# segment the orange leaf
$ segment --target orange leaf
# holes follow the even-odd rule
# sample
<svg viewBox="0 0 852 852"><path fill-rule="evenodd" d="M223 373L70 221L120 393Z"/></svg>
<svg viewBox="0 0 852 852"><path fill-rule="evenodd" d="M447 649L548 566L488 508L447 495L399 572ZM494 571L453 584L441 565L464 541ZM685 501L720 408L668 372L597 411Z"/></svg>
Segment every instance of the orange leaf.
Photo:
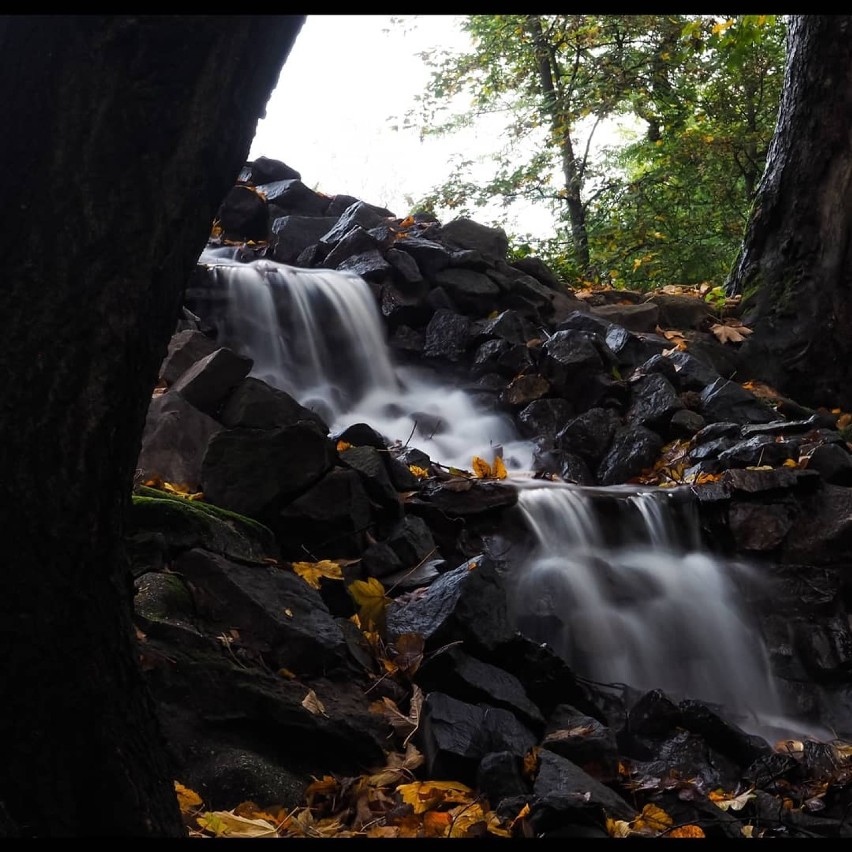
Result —
<svg viewBox="0 0 852 852"><path fill-rule="evenodd" d="M473 471L478 478L486 478L491 477L492 473L491 466L483 459L477 456L475 456L472 461Z"/></svg>
<svg viewBox="0 0 852 852"><path fill-rule="evenodd" d="M667 835L668 837L683 838L704 838L705 834L699 826L695 825L685 825L672 829Z"/></svg>

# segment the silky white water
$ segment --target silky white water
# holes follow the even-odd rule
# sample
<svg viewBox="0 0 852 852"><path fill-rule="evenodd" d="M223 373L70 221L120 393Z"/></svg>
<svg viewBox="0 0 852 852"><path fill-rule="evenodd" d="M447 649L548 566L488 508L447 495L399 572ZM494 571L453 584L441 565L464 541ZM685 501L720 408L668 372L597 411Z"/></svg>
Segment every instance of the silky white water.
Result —
<svg viewBox="0 0 852 852"><path fill-rule="evenodd" d="M708 701L740 714L742 727L753 732L797 729L784 715L760 634L744 605L740 583L750 578L748 567L719 560L702 549L698 527L674 520L666 491L596 489L619 496L617 517L602 525L589 490L573 486L537 483L517 477L520 490L518 508L534 543L514 572L513 607L521 631L552 646L582 677L603 683L624 683L641 690L659 688L675 699L686 697ZM334 434L359 421L371 425L388 441L419 448L440 464L470 469L474 455L490 460L501 447L510 471L529 469L533 445L520 439L509 418L480 411L463 391L441 385L432 374L396 366L386 342L383 323L370 288L358 275L337 271L293 268L267 260L239 262L229 250L206 251L200 261L227 293L227 308L217 320L217 341L253 359L253 375L285 391L323 416Z"/></svg>
<svg viewBox="0 0 852 852"><path fill-rule="evenodd" d="M763 735L800 730L802 726L787 716L757 623L747 608L745 586L754 588L759 579L748 565L720 559L701 549L697 523L681 512L676 521L669 502L675 495L664 490L608 489L622 496L611 502L605 523L594 509L594 490L565 485L524 488L518 505L532 536L533 548L514 576L513 610L521 631L552 646L579 675L602 684L627 684L640 690L661 689L674 700L692 698L723 706L745 730Z"/></svg>
<svg viewBox="0 0 852 852"><path fill-rule="evenodd" d="M530 468L532 448L518 437L508 416L480 411L463 391L439 385L429 373L394 364L386 340L385 328L367 282L353 273L316 269L301 269L262 259L247 263L234 260L232 250L205 251L200 261L228 292L229 307L217 330L219 343L253 359L252 375L286 392L322 416L334 434L359 421L369 424L391 444L397 442L420 449L441 465L470 468L474 455L490 461L502 451L507 468Z"/></svg>

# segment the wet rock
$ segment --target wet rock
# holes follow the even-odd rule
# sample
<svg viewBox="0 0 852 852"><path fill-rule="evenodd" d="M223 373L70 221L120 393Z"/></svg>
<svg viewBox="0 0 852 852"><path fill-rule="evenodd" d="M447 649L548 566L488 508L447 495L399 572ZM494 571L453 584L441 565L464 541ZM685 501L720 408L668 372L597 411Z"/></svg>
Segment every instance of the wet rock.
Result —
<svg viewBox="0 0 852 852"><path fill-rule="evenodd" d="M260 156L252 161L248 162L241 171L238 181L254 184L255 186L282 180L301 179L300 173L282 161L264 156Z"/></svg>
<svg viewBox="0 0 852 852"><path fill-rule="evenodd" d="M426 327L423 353L425 357L444 360L457 363L465 354L468 338L469 321L465 316L446 309L438 309L434 314Z"/></svg>
<svg viewBox="0 0 852 852"><path fill-rule="evenodd" d="M250 240L257 241L266 240L268 233L268 204L267 199L252 188L236 184L226 195L217 213L217 218L222 229L224 238L241 242Z"/></svg>
<svg viewBox="0 0 852 852"><path fill-rule="evenodd" d="M631 395L632 403L625 416L628 421L633 421L660 433L667 430L673 415L684 407L671 383L659 372L641 378L631 386Z"/></svg>
<svg viewBox="0 0 852 852"><path fill-rule="evenodd" d="M738 548L747 551L772 551L779 547L793 526L796 514L795 508L785 503L773 504L765 504L735 503L730 506L728 516L728 525Z"/></svg>
<svg viewBox="0 0 852 852"><path fill-rule="evenodd" d="M433 690L439 690L453 697L471 704L483 703L510 711L534 732L541 734L544 729L545 721L537 706L529 699L520 680L494 665L484 662L455 646L424 662L417 673L416 681L427 693Z"/></svg>
<svg viewBox="0 0 852 852"><path fill-rule="evenodd" d="M534 400L524 407L517 415L517 420L523 435L529 439L534 440L541 446L553 447L557 443L556 438L565 425L572 412L572 407L567 400L556 398Z"/></svg>
<svg viewBox="0 0 852 852"><path fill-rule="evenodd" d="M612 409L593 408L568 421L556 436L556 444L563 453L570 453L578 455L591 465L597 465L609 447L616 430L621 424L621 419Z"/></svg>
<svg viewBox="0 0 852 852"><path fill-rule="evenodd" d="M537 372L516 377L505 389L500 398L510 407L524 407L524 411L530 405L539 400L545 402L550 401L541 399L551 391L551 383ZM565 402L565 400L553 400L560 402ZM526 428L522 426L522 431Z"/></svg>
<svg viewBox="0 0 852 852"><path fill-rule="evenodd" d="M242 643L256 646L274 671L282 667L300 673L308 674L348 667L346 646L340 629L323 602L318 592L293 573L271 565L238 563L200 549L193 549L176 559L175 569L190 584L198 613L206 620L220 625L224 631L239 623Z"/></svg>
<svg viewBox="0 0 852 852"><path fill-rule="evenodd" d="M334 445L313 423L305 421L271 430L241 428L227 429L213 434L203 458L200 481L206 498L212 503L242 514L256 516L273 501L294 497L319 481L335 462Z"/></svg>
<svg viewBox="0 0 852 852"><path fill-rule="evenodd" d="M808 458L808 470L816 470L826 482L838 485L847 486L852 485L852 456L846 448L838 444L825 444L816 448Z"/></svg>
<svg viewBox="0 0 852 852"><path fill-rule="evenodd" d="M418 268L423 276L428 278L449 266L451 254L447 248L432 240L416 237L408 237L397 242L394 247L411 257L416 263Z"/></svg>
<svg viewBox="0 0 852 852"><path fill-rule="evenodd" d="M656 433L638 424L631 424L616 430L610 448L598 466L596 473L597 480L602 485L610 485L623 483L638 475L644 470L652 466L657 459L664 443L662 438Z"/></svg>
<svg viewBox="0 0 852 852"><path fill-rule="evenodd" d="M488 753L506 751L521 758L537 743L537 737L508 711L485 704L475 705L460 701L440 692L432 692L424 699L416 740L426 759L427 774L432 778L475 783L477 770L481 760Z"/></svg>
<svg viewBox="0 0 852 852"><path fill-rule="evenodd" d="M192 405L201 411L214 416L224 400L236 385L244 379L251 369L253 363L251 359L239 355L228 348L221 347L195 363L180 375L171 387L170 392L179 393Z"/></svg>
<svg viewBox="0 0 852 852"><path fill-rule="evenodd" d="M189 491L200 491L202 478L202 461L208 445L213 436L222 429L221 424L192 405L181 395L168 392L152 399L148 409L137 466L138 476L142 482L156 479L185 486Z"/></svg>
<svg viewBox="0 0 852 852"><path fill-rule="evenodd" d="M249 376L243 379L232 392L219 413L218 418L223 425L233 428L240 427L256 429L268 429L295 424L303 421L308 424L312 424L322 433L328 433L328 426L319 415L301 405L289 394L253 377Z"/></svg>
<svg viewBox="0 0 852 852"><path fill-rule="evenodd" d="M271 236L272 256L276 261L287 264L294 264L300 253L309 247L319 242L320 238L334 225L336 219L332 217L289 215L275 218L271 227Z"/></svg>
<svg viewBox="0 0 852 852"><path fill-rule="evenodd" d="M630 305L612 305L592 307L592 313L634 332L653 332L659 321L659 309L655 304L649 303Z"/></svg>
<svg viewBox="0 0 852 852"><path fill-rule="evenodd" d="M531 785L524 777L522 773L522 760L516 755L509 751L490 752L481 759L477 771L476 787L495 805L506 798L528 796L531 791Z"/></svg>
<svg viewBox="0 0 852 852"><path fill-rule="evenodd" d="M362 478L356 471L338 468L332 470L296 499L289 503L278 513L269 517L267 523L275 532L283 553L288 559L315 561L319 559L356 558L364 551L366 532L373 520L371 503L362 483Z"/></svg>
<svg viewBox="0 0 852 852"><path fill-rule="evenodd" d="M448 483L428 482L423 485L417 497L409 503L414 506L425 504L434 507L450 517L462 517L467 518L509 508L517 503L517 493L513 486L491 481L464 480Z"/></svg>
<svg viewBox="0 0 852 852"><path fill-rule="evenodd" d="M425 638L427 650L433 650L455 641L466 641L465 648L475 654L479 648L486 653L512 638L514 631L509 620L506 592L496 566L488 557L480 556L443 574L422 594L411 600L398 599L390 603L387 610L387 630L389 636L395 638L404 633L417 633Z"/></svg>
<svg viewBox="0 0 852 852"><path fill-rule="evenodd" d="M548 719L541 746L571 761L597 780L605 783L614 780L618 773L619 752L615 734L608 728L595 719L585 715L569 705L559 705Z"/></svg>
<svg viewBox="0 0 852 852"><path fill-rule="evenodd" d="M786 442L779 442L769 435L758 435L739 442L720 453L718 457L722 467L731 468L770 465L775 466L782 465L786 459L797 458L798 454L792 446Z"/></svg>
<svg viewBox="0 0 852 852"><path fill-rule="evenodd" d="M159 376L167 385L171 385L192 366L203 358L209 356L219 348L215 341L202 332L194 329L188 329L174 334L169 343L167 354L161 365Z"/></svg>
<svg viewBox="0 0 852 852"><path fill-rule="evenodd" d="M275 181L256 186L257 193L261 193L265 196L267 203L276 205L286 211L308 216L325 217L328 206L328 198L320 195L308 187L299 179L294 179Z"/></svg>
<svg viewBox="0 0 852 852"><path fill-rule="evenodd" d="M701 413L709 422L732 422L740 424L757 423L769 423L776 419L775 413L752 393L734 382L719 378L701 392Z"/></svg>
<svg viewBox="0 0 852 852"><path fill-rule="evenodd" d="M647 302L657 306L659 311L658 322L663 328L672 329L704 329L715 320L715 315L709 305L701 299L689 296L673 295L661 293L656 293L648 296Z"/></svg>
<svg viewBox="0 0 852 852"><path fill-rule="evenodd" d="M382 223L384 217L369 205L361 201L357 201L349 206L340 216L335 223L321 238L321 242L328 246L333 246L345 237L353 228L358 227L366 231Z"/></svg>
<svg viewBox="0 0 852 852"><path fill-rule="evenodd" d="M494 228L485 226L466 218L458 218L443 225L440 230L440 240L452 247L477 250L484 257L492 261L504 261L508 251L508 239L505 232L502 228Z"/></svg>

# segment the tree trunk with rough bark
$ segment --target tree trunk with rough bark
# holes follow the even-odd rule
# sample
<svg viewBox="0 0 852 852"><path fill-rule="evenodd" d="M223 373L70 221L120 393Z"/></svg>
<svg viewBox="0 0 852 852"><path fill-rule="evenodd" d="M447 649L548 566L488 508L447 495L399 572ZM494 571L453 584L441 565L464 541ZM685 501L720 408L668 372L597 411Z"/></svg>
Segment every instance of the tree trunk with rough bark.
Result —
<svg viewBox="0 0 852 852"><path fill-rule="evenodd" d="M761 379L796 400L814 406L852 408L852 178L852 15L794 15L789 22L786 72L777 125L742 246L727 285L728 292L744 296L744 321L754 330L740 348L747 377Z"/></svg>
<svg viewBox="0 0 852 852"><path fill-rule="evenodd" d="M305 16L59 15L0 17L0 66L6 127L0 138L4 250L0 266L0 571L0 679L2 686L0 790L5 832L27 837L122 836L183 836L184 832L162 734L138 664L132 621L132 585L122 548L123 526L148 403L181 305L184 286L206 241L215 212L246 160L256 127Z"/></svg>

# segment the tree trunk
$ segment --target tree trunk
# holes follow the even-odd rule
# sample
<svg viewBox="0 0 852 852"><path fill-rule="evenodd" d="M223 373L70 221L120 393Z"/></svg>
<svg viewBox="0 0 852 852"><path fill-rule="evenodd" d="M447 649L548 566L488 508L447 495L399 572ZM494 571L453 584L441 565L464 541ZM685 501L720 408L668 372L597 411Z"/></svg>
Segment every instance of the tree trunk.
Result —
<svg viewBox="0 0 852 852"><path fill-rule="evenodd" d="M181 836L185 833L175 797L173 772L138 662L132 623L132 585L122 548L123 525L148 402L182 301L183 288L206 241L217 207L238 176L264 108L305 16L75 16L7 16L0 19L0 67L7 128L0 138L4 249L0 290L0 515L2 519L0 621L0 676L2 683L0 799L21 836Z"/></svg>
<svg viewBox="0 0 852 852"><path fill-rule="evenodd" d="M748 377L761 379L795 399L813 406L852 408L852 204L852 134L852 15L803 15L790 18L786 71L777 125L742 246L727 285L729 294L742 293L746 309L743 317L755 332L742 344L742 362L747 365Z"/></svg>
<svg viewBox="0 0 852 852"><path fill-rule="evenodd" d="M571 229L573 252L576 263L584 276L589 274L590 260L585 206L582 200L583 177L575 155L570 134L573 128L572 115L564 108L556 82L560 75L559 64L552 48L547 44L539 16L527 16L528 27L533 40L538 73L540 90L542 94L544 110L549 119L553 143L559 151L566 206Z"/></svg>

